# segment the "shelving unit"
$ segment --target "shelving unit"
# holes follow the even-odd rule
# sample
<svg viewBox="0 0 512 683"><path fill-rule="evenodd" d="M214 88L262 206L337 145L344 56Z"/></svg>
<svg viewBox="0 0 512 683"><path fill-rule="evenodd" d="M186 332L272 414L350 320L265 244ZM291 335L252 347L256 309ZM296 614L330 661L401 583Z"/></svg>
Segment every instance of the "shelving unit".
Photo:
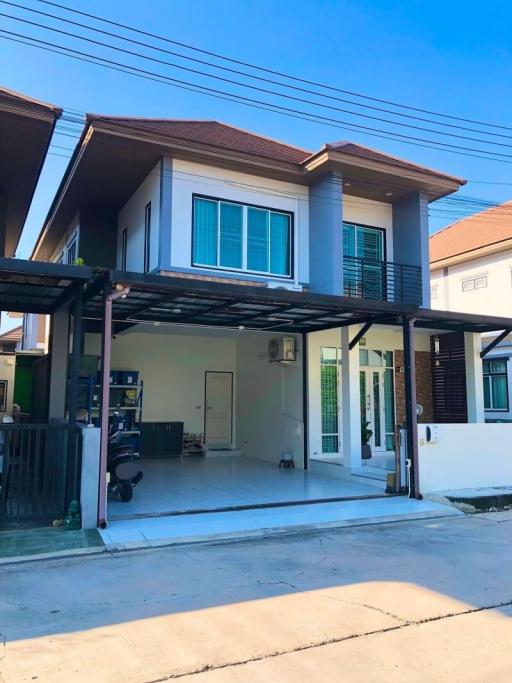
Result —
<svg viewBox="0 0 512 683"><path fill-rule="evenodd" d="M120 403L115 405L109 405L109 412L117 411L121 413L134 413L133 420L133 426L127 430L123 430L123 434L133 436L140 435L140 426L142 418L143 392L143 380L136 384L110 384L110 396L117 390L122 398ZM95 377L86 378L80 378L79 383L86 391L86 397L85 401L79 399L79 408L87 410L88 420L91 423L94 417L99 414L100 407L99 402L99 390L102 386L94 382ZM124 405L127 390L136 390L135 404ZM98 389L97 396L94 391Z"/></svg>

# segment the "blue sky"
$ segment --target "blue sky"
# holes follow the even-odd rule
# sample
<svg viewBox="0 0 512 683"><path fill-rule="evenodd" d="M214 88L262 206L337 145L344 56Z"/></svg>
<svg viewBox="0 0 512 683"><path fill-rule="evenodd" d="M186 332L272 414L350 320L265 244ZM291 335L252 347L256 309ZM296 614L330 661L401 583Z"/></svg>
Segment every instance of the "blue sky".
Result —
<svg viewBox="0 0 512 683"><path fill-rule="evenodd" d="M512 63L510 31L512 8L505 3L417 1L402 2L378 0L287 2L280 0L189 0L182 2L151 0L142 4L133 0L67 0L70 6L159 33L174 39L316 81L410 105L479 120L512 125ZM314 150L327 141L350 139L476 181L511 184L487 184L472 182L463 189L463 193L502 202L512 195L512 165L465 157L443 151L434 151L261 111L129 76L0 39L1 80L4 85L64 107L88 112L183 118L215 118ZM54 155L48 158L17 254L28 257L67 161ZM0 16L0 28L43 37L45 33ZM73 16L33 0L20 0L23 4L41 10ZM438 216L431 223L431 229L437 229L454 218ZM113 57L156 70L166 69L117 55ZM32 18L19 10L0 4L0 11ZM74 142L64 136L54 142L69 148ZM54 36L45 39L72 45L72 40ZM80 49L98 52L102 49L81 44Z"/></svg>

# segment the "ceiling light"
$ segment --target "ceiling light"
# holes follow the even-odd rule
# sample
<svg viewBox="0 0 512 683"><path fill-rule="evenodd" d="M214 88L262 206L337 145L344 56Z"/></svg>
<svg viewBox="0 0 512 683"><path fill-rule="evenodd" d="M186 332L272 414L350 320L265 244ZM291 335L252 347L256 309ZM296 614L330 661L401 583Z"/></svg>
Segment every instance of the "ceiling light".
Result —
<svg viewBox="0 0 512 683"><path fill-rule="evenodd" d="M392 196L393 193L391 192L387 192L386 191L385 196L390 197L388 196Z"/></svg>

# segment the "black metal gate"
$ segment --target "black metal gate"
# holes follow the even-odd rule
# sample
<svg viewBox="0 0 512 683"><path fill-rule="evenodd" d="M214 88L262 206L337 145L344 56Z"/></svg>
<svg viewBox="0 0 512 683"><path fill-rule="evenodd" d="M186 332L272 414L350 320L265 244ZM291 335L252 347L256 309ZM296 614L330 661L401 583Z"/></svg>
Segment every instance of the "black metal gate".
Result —
<svg viewBox="0 0 512 683"><path fill-rule="evenodd" d="M431 337L431 345L434 421L438 423L464 423L468 421L467 406L465 352L464 332L451 333L439 335L437 342L435 337Z"/></svg>
<svg viewBox="0 0 512 683"><path fill-rule="evenodd" d="M54 424L0 424L0 528L41 524L63 517L71 500L80 498L81 452L81 430L67 423Z"/></svg>

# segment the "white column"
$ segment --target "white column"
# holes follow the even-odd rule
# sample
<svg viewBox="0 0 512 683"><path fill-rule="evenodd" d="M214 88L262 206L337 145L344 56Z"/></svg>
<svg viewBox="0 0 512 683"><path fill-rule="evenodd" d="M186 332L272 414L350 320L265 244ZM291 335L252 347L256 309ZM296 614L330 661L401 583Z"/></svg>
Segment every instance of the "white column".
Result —
<svg viewBox="0 0 512 683"><path fill-rule="evenodd" d="M100 436L100 429L92 427L84 427L82 430L82 455L81 478L81 492L80 497L82 529L88 529L97 528L98 514L99 478Z"/></svg>
<svg viewBox="0 0 512 683"><path fill-rule="evenodd" d="M481 346L481 335L477 333L464 332L465 350L466 386L468 421L470 423L481 423L485 422L483 386L482 361L480 356Z"/></svg>
<svg viewBox="0 0 512 683"><path fill-rule="evenodd" d="M359 344L355 346L353 350L349 351L349 343L360 329L358 324L341 328L342 372L342 389L341 408L342 447L344 466L352 469L361 467L361 423L360 400L359 359Z"/></svg>

